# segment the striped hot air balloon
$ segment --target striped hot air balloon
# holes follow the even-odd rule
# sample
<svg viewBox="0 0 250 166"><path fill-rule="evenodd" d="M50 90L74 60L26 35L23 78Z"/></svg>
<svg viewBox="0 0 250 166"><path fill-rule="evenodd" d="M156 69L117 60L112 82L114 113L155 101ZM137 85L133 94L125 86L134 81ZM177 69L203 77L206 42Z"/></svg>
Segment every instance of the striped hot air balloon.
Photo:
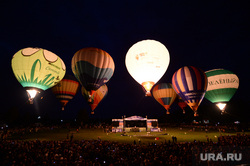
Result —
<svg viewBox="0 0 250 166"><path fill-rule="evenodd" d="M177 95L173 88L171 83L161 83L153 87L152 92L152 94L156 101L160 103L167 111L166 113L169 114L171 113L169 111L170 107L175 100L177 96Z"/></svg>
<svg viewBox="0 0 250 166"><path fill-rule="evenodd" d="M95 91L91 97L91 100L89 100L89 91L87 91L82 85L82 87L81 91L83 96L90 106L92 111L91 110L91 114L94 114L94 111L95 109L102 100L104 99L108 92L108 88L105 83L104 85L100 87L97 91Z"/></svg>
<svg viewBox="0 0 250 166"><path fill-rule="evenodd" d="M74 76L70 75L65 75L65 77L55 86L51 88L51 89L53 93L59 101L60 102L62 106L62 110L64 110L64 108L70 100L72 100L74 96L75 96L79 89L79 83Z"/></svg>
<svg viewBox="0 0 250 166"><path fill-rule="evenodd" d="M203 99L207 88L207 77L205 73L200 69L196 67L192 66L184 66L175 72L172 78L172 81L173 87L176 92L190 107L194 112L194 116L198 116L197 111L198 107Z"/></svg>
<svg viewBox="0 0 250 166"><path fill-rule="evenodd" d="M115 66L114 62L111 56L106 52L98 48L95 48L91 47L89 48L85 48L81 49L74 54L71 65L73 73L78 80L85 89L90 92L90 97L96 90L109 81L109 80L112 76L114 72Z"/></svg>
<svg viewBox="0 0 250 166"><path fill-rule="evenodd" d="M214 103L219 107L223 114L226 104L229 102L237 90L239 86L239 78L232 72L228 70L222 69L214 69L205 72L207 76L208 80L208 86L207 91L204 97L213 103Z"/></svg>

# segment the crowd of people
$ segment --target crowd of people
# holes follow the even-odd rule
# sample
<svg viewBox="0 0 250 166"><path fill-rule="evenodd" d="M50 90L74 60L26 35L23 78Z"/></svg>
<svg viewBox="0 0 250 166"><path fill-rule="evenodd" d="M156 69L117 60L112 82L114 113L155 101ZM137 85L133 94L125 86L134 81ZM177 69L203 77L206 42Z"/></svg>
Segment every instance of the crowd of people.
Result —
<svg viewBox="0 0 250 166"><path fill-rule="evenodd" d="M244 148L248 148L249 144L249 135L238 135L236 136L222 136L218 138L218 142L214 142L210 141L206 142L198 142L200 141L178 143L176 142L163 142L160 144L148 143L150 144L135 144L121 143L109 141L104 141L100 139L94 140L71 140L57 141L45 141L37 140L33 141L11 140L8 139L0 141L0 165L6 166L19 165L23 166L36 165L87 165L91 166L106 165L110 166L117 165L131 166L134 165L138 166L151 165L193 165L196 163L200 162L198 153L216 150L230 146L233 151L235 146ZM244 154L248 156L248 153Z"/></svg>

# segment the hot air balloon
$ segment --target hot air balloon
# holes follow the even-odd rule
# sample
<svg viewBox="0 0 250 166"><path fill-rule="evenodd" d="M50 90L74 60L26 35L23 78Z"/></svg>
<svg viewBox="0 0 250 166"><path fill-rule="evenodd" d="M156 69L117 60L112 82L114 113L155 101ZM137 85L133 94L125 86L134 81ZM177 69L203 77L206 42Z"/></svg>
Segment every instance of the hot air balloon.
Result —
<svg viewBox="0 0 250 166"><path fill-rule="evenodd" d="M90 92L89 95L90 93L89 99L90 99L94 92L106 83L107 83L112 76L114 72L115 66L114 62L111 56L106 52L98 48L95 48L91 47L89 48L85 48L81 49L75 53L72 59L72 65L71 65L73 73L78 80L85 89Z"/></svg>
<svg viewBox="0 0 250 166"><path fill-rule="evenodd" d="M11 62L11 65L15 76L20 83L26 90L28 94L29 100L31 104L33 103L33 99L36 95L39 92L44 91L49 88L50 88L57 84L64 76L66 71L66 68L64 62L55 54L45 49L39 48L33 48L29 47L20 50L16 53L14 55Z"/></svg>
<svg viewBox="0 0 250 166"><path fill-rule="evenodd" d="M176 92L190 107L194 112L194 116L198 116L197 111L198 107L203 99L207 88L207 77L205 73L200 69L192 66L184 66L175 72L172 78L172 81L173 87Z"/></svg>
<svg viewBox="0 0 250 166"><path fill-rule="evenodd" d="M153 87L152 92L152 94L156 101L157 101L168 111L165 113L170 114L169 110L170 108L170 107L175 100L177 96L177 95L173 88L171 83L161 83Z"/></svg>
<svg viewBox="0 0 250 166"><path fill-rule="evenodd" d="M150 91L154 84L157 83L167 70L170 60L169 52L168 51L166 47L161 43L157 41L153 40L144 40L136 43L129 49L126 55L125 62L126 67L130 75L140 84L145 88L146 92L146 96L151 96Z"/></svg>
<svg viewBox="0 0 250 166"><path fill-rule="evenodd" d="M182 99L178 94L177 96L177 103L179 107L183 110L183 114L185 114L185 108L187 107L187 103L183 100Z"/></svg>
<svg viewBox="0 0 250 166"><path fill-rule="evenodd" d="M57 99L58 99L62 106L62 110L64 110L64 108L69 101L72 100L76 93L78 92L79 88L79 83L74 76L70 75L65 75L65 76L58 84L51 88L52 91L55 95Z"/></svg>
<svg viewBox="0 0 250 166"><path fill-rule="evenodd" d="M95 91L91 97L91 102L89 99L89 91L87 91L82 85L82 89L81 89L83 97L84 97L90 106L92 111L91 110L91 114L94 114L94 111L95 109L98 105L104 98L107 94L108 93L108 89L105 83L104 85L100 87L97 91Z"/></svg>
<svg viewBox="0 0 250 166"><path fill-rule="evenodd" d="M226 105L231 99L237 90L239 86L239 78L232 72L228 70L222 69L215 69L207 71L205 73L207 76L208 80L208 84L207 91L205 95L205 98L212 102L216 104L222 112L223 113L224 113Z"/></svg>

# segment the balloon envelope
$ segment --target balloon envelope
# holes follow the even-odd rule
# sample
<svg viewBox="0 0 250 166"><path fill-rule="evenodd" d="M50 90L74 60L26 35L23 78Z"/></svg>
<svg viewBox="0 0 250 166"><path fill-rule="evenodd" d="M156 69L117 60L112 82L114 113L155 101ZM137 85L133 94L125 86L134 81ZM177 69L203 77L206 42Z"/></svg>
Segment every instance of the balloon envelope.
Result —
<svg viewBox="0 0 250 166"><path fill-rule="evenodd" d="M187 103L183 100L182 99L178 94L177 98L177 102L178 106L182 109L184 114L185 114L185 108L187 107Z"/></svg>
<svg viewBox="0 0 250 166"><path fill-rule="evenodd" d="M175 100L177 96L177 95L173 88L171 83L161 83L153 87L152 92L152 94L156 101L157 101L167 110L167 114L169 114L169 111L170 107Z"/></svg>
<svg viewBox="0 0 250 166"><path fill-rule="evenodd" d="M70 75L65 75L65 76L58 84L51 88L52 91L55 95L57 99L58 99L62 106L62 110L64 110L64 108L69 101L73 99L74 95L75 96L79 89L79 83L74 76Z"/></svg>
<svg viewBox="0 0 250 166"><path fill-rule="evenodd" d="M101 87L103 85L109 81L109 80L112 76L114 72L115 67L114 62L111 56L106 52L98 48L94 48L90 47L91 48L85 48L81 49L75 53L72 59L72 63L71 64L72 70L75 76L84 88L88 91L95 91Z"/></svg>
<svg viewBox="0 0 250 166"><path fill-rule="evenodd" d="M130 75L140 84L144 87L148 94L150 91L154 84L159 81L162 76L163 76L167 69L170 61L170 58L169 53L166 47L161 43L157 41L153 40L144 40L136 43L129 49L126 55L125 62L126 67Z"/></svg>
<svg viewBox="0 0 250 166"><path fill-rule="evenodd" d="M228 70L222 69L214 69L205 72L207 76L208 80L208 86L206 94L205 93L205 98L214 103L218 104L218 107L222 110L225 108L227 102L229 102L237 90L239 86L239 78L232 72ZM221 107L222 106L223 106L225 107Z"/></svg>
<svg viewBox="0 0 250 166"><path fill-rule="evenodd" d="M15 76L22 86L28 91L38 91L47 90L47 89L52 87L58 83L64 76L66 71L66 68L64 62L55 54L45 49L39 48L33 48L29 47L20 50L16 53L14 55L12 59L11 65ZM32 100L31 97L30 100Z"/></svg>
<svg viewBox="0 0 250 166"><path fill-rule="evenodd" d="M92 111L91 113L94 114L94 111L95 109L102 100L104 99L108 92L108 88L105 83L104 85L100 87L97 91L95 91L91 97L91 100L89 100L89 94L90 92L86 90L82 85L82 87L81 91L83 96L90 106Z"/></svg>
<svg viewBox="0 0 250 166"><path fill-rule="evenodd" d="M198 107L203 99L207 88L207 77L205 73L200 69L192 66L184 66L174 73L172 80L173 87L176 92L190 107L195 113L195 117L197 115L197 111Z"/></svg>

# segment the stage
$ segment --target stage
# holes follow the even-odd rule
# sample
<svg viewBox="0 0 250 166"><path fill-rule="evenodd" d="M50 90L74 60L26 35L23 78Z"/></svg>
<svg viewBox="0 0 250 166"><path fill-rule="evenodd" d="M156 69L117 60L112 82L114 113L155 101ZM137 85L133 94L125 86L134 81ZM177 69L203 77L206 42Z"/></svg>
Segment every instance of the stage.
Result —
<svg viewBox="0 0 250 166"><path fill-rule="evenodd" d="M140 116L136 116L126 117L125 115L121 118L123 119L112 119L112 132L140 132L144 131L155 132L159 132L160 130L160 128L158 128L158 119L148 119L147 116L144 118Z"/></svg>

